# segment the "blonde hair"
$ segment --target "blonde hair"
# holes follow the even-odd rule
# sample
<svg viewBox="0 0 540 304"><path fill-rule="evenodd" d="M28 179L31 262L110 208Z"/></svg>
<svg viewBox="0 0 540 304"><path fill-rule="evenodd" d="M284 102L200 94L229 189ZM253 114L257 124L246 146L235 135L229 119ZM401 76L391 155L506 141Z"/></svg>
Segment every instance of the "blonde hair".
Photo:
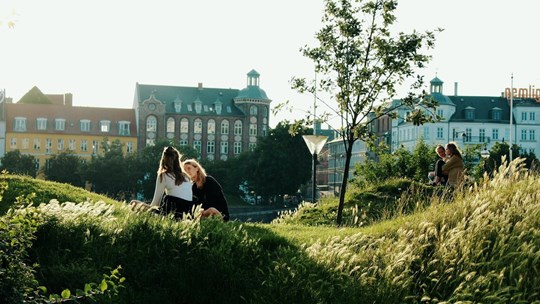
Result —
<svg viewBox="0 0 540 304"><path fill-rule="evenodd" d="M188 159L182 162L182 166L189 165L194 166L192 167L200 169L198 170L196 175L193 179L193 180L196 184L198 189L202 189L203 186L206 181L206 177L207 175L205 170L196 159Z"/></svg>

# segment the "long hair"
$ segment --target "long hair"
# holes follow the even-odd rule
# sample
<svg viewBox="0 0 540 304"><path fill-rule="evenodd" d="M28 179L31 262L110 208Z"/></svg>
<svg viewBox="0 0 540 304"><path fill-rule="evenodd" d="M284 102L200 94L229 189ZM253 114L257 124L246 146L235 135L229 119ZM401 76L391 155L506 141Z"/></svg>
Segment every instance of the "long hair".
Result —
<svg viewBox="0 0 540 304"><path fill-rule="evenodd" d="M196 159L188 159L184 161L183 160L182 164L185 165L187 164L199 169L196 175L193 179L193 180L197 185L197 189L202 189L203 186L206 181L206 177L207 175L205 170Z"/></svg>
<svg viewBox="0 0 540 304"><path fill-rule="evenodd" d="M174 178L175 182L175 185L179 185L188 180L188 177L182 169L181 162L180 163L181 156L180 152L172 146L169 146L164 148L160 162L160 165L158 170L158 174L160 178L160 181L163 181L163 174L167 174Z"/></svg>
<svg viewBox="0 0 540 304"><path fill-rule="evenodd" d="M463 159L463 158L458 148L457 149L457 144L453 142L449 142L446 146L447 150L448 148L452 154L453 155L451 156L456 155L461 159Z"/></svg>

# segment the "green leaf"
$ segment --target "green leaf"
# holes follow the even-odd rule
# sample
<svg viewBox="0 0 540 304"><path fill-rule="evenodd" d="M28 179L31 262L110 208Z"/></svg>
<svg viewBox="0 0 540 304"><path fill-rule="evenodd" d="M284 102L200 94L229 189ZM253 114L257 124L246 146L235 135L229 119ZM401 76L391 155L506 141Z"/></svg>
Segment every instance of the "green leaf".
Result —
<svg viewBox="0 0 540 304"><path fill-rule="evenodd" d="M108 285L105 279L103 279L100 285L100 288L101 292L105 292L106 289L107 291Z"/></svg>
<svg viewBox="0 0 540 304"><path fill-rule="evenodd" d="M63 290L61 294L62 298L67 299L71 297L71 293L69 289L64 289L66 290Z"/></svg>

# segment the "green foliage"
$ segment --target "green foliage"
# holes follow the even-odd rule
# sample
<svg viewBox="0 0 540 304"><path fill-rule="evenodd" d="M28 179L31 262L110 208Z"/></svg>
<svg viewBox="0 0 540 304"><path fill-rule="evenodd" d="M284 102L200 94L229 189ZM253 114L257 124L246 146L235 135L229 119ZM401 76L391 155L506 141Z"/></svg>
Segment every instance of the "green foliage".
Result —
<svg viewBox="0 0 540 304"><path fill-rule="evenodd" d="M35 197L32 201L36 204L47 203L53 199L57 199L61 201L65 201L82 202L87 200L98 201L102 200L109 203L120 204L107 197L94 193L66 184L41 180L24 176L5 174L0 174L0 183L6 184L7 186L3 193L3 196L0 202L0 215L4 214L7 210L13 206L19 196L25 197L35 193Z"/></svg>
<svg viewBox="0 0 540 304"><path fill-rule="evenodd" d="M276 127L270 130L268 136L259 138L257 146L247 160L246 166L244 170L244 175L250 186L254 188L257 194L266 197L277 195L296 193L300 186L302 184L309 180L311 170L312 158L301 135L308 134L309 130L304 128L297 130L298 131L294 136L289 133L290 125L281 121Z"/></svg>
<svg viewBox="0 0 540 304"><path fill-rule="evenodd" d="M373 149L374 157L368 158L365 162L356 164L353 182L359 185L368 185L374 183L380 183L388 179L401 178L407 178L426 183L429 170L433 172L435 161L439 158L435 152L435 146L430 147L421 139L416 144L412 153L403 147L400 147L391 154L384 149L376 147Z"/></svg>
<svg viewBox="0 0 540 304"><path fill-rule="evenodd" d="M32 177L36 177L37 170L35 163L35 156L26 154L21 154L19 150L12 151L8 151L1 159L0 171L8 171L9 173L27 175Z"/></svg>
<svg viewBox="0 0 540 304"><path fill-rule="evenodd" d="M46 179L62 183L67 183L79 187L83 187L85 183L82 178L80 173L81 165L81 160L79 156L74 155L73 151L65 151L58 154L52 155L49 159L48 166L45 167L44 171Z"/></svg>
<svg viewBox="0 0 540 304"><path fill-rule="evenodd" d="M82 168L82 174L86 181L91 183L93 191L121 200L130 200L138 190L139 186L138 182L144 177L136 155L132 154L124 155L122 148L122 144L118 139L109 144L106 137L101 145L103 149L104 153L99 155L94 155L91 162L85 164Z"/></svg>

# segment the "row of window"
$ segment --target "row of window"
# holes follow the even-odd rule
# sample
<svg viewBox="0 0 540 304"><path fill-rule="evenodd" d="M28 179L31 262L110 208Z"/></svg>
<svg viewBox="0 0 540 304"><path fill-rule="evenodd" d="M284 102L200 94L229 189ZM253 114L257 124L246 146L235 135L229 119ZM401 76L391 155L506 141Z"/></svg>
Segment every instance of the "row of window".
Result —
<svg viewBox="0 0 540 304"><path fill-rule="evenodd" d="M26 117L15 117L13 131L20 132L26 132L28 123ZM130 121L118 121L118 135L130 136ZM46 118L37 118L35 122L35 126L36 130L42 130L44 131L49 129L48 122L50 121ZM54 131L66 131L66 119L60 118L56 118L54 121ZM79 122L79 128L81 132L89 132L91 129L91 120L85 119L80 119ZM100 120L99 123L99 128L100 132L107 133L111 131L111 121L107 120Z"/></svg>
<svg viewBox="0 0 540 304"><path fill-rule="evenodd" d="M215 154L216 150L216 141L208 141L206 144L206 151L207 155ZM219 153L226 156L229 152L229 142L223 140L220 144L220 148ZM233 152L236 156L242 153L242 142L237 141L233 143ZM196 139L193 143L193 148L197 150L200 153L202 153L202 141ZM155 139L146 139L146 146L151 146L155 144ZM186 140L180 140L180 146L188 146L189 142ZM255 148L256 144L251 142L249 145L249 149L252 150Z"/></svg>
<svg viewBox="0 0 540 304"><path fill-rule="evenodd" d="M521 115L521 120L524 121L530 120L531 121L535 121L535 112L522 112Z"/></svg>
<svg viewBox="0 0 540 304"><path fill-rule="evenodd" d="M56 151L60 152L67 149L72 151L76 151L78 147L80 152L87 152L91 148L93 154L97 154L99 150L99 144L100 142L96 140L92 140L91 145L89 147L90 141L85 139L81 139L77 147L77 140L73 139L66 140L61 138L54 140L50 138L46 138L44 142L45 146L45 154L53 154L53 141L56 145ZM22 138L19 143L17 138L10 138L10 149L13 150L19 149L22 150L26 150L31 149L36 151L40 151L42 146L42 140L39 138L34 138L32 143L32 147L30 147L30 138ZM134 152L134 142L126 142L126 150L129 154Z"/></svg>
<svg viewBox="0 0 540 304"><path fill-rule="evenodd" d="M204 110L204 112L212 112L215 110L216 114L220 115L222 111L222 102L216 102L213 107L207 105L203 105L201 101L197 99L193 104L189 103L186 104L187 110L188 112L192 112L194 107L196 113L199 114ZM179 113L182 111L182 107L183 103L181 100L177 99L174 103L175 112ZM258 115L258 106L252 105L249 109L250 115L254 116ZM262 110L263 117L268 117L268 107L264 106L263 105ZM148 105L150 110L155 110L156 106L152 103ZM232 109L231 106L226 106L227 113L232 113Z"/></svg>
<svg viewBox="0 0 540 304"><path fill-rule="evenodd" d="M146 130L147 134L157 131L157 117L152 115L147 117L146 124ZM200 118L196 118L193 123L193 134L202 134L203 128L203 122ZM166 124L166 129L167 133L174 134L176 129L176 122L174 118L168 117ZM183 117L180 121L180 134L187 134L190 132L189 125L189 120ZM207 134L216 134L216 121L213 119L208 119L206 128ZM234 124L233 135L242 135L243 123L241 120L236 120ZM220 126L220 134L225 135L229 134L229 120L222 120ZM249 135L257 136L257 124L252 122L249 126ZM266 136L267 127L263 124L262 129L262 135Z"/></svg>

